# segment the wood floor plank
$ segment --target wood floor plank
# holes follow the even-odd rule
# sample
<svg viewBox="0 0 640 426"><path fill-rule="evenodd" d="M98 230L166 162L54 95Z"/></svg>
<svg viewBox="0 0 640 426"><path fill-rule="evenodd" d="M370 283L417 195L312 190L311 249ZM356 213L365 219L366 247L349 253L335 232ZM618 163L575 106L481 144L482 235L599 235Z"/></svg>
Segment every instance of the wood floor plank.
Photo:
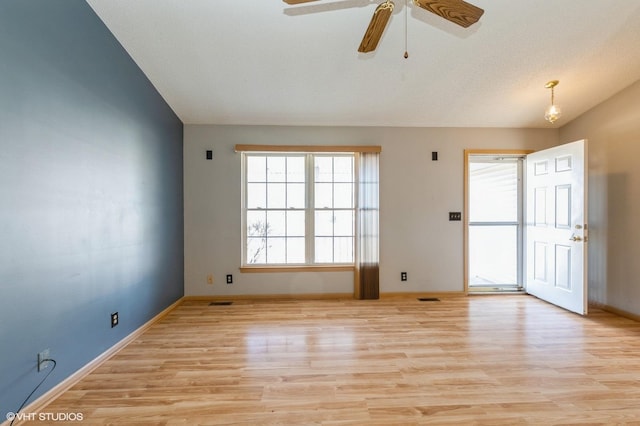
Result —
<svg viewBox="0 0 640 426"><path fill-rule="evenodd" d="M494 425L589 424L640 424L640 323L596 310L588 318L569 313L532 297L503 295L445 299L438 302L420 302L414 299L350 300L239 300L228 306L211 306L205 301L185 302L44 409L48 412L83 412L83 425L131 424L144 425L382 425L465 424Z"/></svg>

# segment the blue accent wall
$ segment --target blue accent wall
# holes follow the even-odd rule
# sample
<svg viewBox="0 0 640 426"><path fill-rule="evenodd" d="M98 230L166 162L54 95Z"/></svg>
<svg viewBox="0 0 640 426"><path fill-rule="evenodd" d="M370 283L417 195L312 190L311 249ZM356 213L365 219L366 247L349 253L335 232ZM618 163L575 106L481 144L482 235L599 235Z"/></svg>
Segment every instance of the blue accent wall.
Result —
<svg viewBox="0 0 640 426"><path fill-rule="evenodd" d="M15 411L47 372L37 372L37 353L48 348L58 367L30 401L36 399L183 296L183 124L90 7L82 0L1 0L0 5L0 423L8 411ZM110 313L119 312L120 325L110 328Z"/></svg>

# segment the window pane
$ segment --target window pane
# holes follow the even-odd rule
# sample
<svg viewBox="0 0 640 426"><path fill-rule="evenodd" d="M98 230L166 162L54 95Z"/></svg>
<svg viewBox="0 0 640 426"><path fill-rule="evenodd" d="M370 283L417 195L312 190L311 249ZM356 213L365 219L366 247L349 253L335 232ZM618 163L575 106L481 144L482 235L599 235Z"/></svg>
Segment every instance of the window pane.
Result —
<svg viewBox="0 0 640 426"><path fill-rule="evenodd" d="M305 183L295 183L293 184L287 184L287 208L305 208Z"/></svg>
<svg viewBox="0 0 640 426"><path fill-rule="evenodd" d="M287 157L287 182L297 182L304 183L306 179L305 178L305 157L302 156L298 157Z"/></svg>
<svg viewBox="0 0 640 426"><path fill-rule="evenodd" d="M286 178L285 165L286 157L275 157L271 156L267 158L267 182L285 182Z"/></svg>
<svg viewBox="0 0 640 426"><path fill-rule="evenodd" d="M286 187L284 183L268 183L267 186L267 208L285 208L285 191Z"/></svg>
<svg viewBox="0 0 640 426"><path fill-rule="evenodd" d="M248 182L266 182L266 157L262 156L247 156L247 164L246 177Z"/></svg>
<svg viewBox="0 0 640 426"><path fill-rule="evenodd" d="M247 208L266 208L266 185L262 183L248 183L247 186Z"/></svg>
<svg viewBox="0 0 640 426"><path fill-rule="evenodd" d="M287 238L286 245L287 243L287 263L305 263L306 258L305 251L305 241L304 237L300 238Z"/></svg>
<svg viewBox="0 0 640 426"><path fill-rule="evenodd" d="M333 236L333 224L334 218L332 210L326 211L319 210L315 212L315 236Z"/></svg>
<svg viewBox="0 0 640 426"><path fill-rule="evenodd" d="M262 264L266 263L266 238L255 238L249 237L247 241L247 264Z"/></svg>
<svg viewBox="0 0 640 426"><path fill-rule="evenodd" d="M353 182L353 165L354 157L334 157L334 182Z"/></svg>
<svg viewBox="0 0 640 426"><path fill-rule="evenodd" d="M269 236L286 236L285 211L267 211L267 227Z"/></svg>
<svg viewBox="0 0 640 426"><path fill-rule="evenodd" d="M349 183L335 183L334 186L334 208L353 208L353 184Z"/></svg>
<svg viewBox="0 0 640 426"><path fill-rule="evenodd" d="M254 236L264 236L268 235L266 216L266 212L262 211L247 211L247 236L251 237Z"/></svg>
<svg viewBox="0 0 640 426"><path fill-rule="evenodd" d="M334 235L339 236L353 236L354 220L354 215L353 211L333 211L334 227Z"/></svg>
<svg viewBox="0 0 640 426"><path fill-rule="evenodd" d="M316 183L315 186L315 208L333 208L332 195L332 183Z"/></svg>
<svg viewBox="0 0 640 426"><path fill-rule="evenodd" d="M314 174L316 182L333 182L333 158L320 156L321 157L315 157L315 163Z"/></svg>
<svg viewBox="0 0 640 426"><path fill-rule="evenodd" d="M353 262L353 238L349 237L336 237L334 240L334 262L341 263L346 263Z"/></svg>
<svg viewBox="0 0 640 426"><path fill-rule="evenodd" d="M329 237L315 237L315 263L333 263L333 238Z"/></svg>
<svg viewBox="0 0 640 426"><path fill-rule="evenodd" d="M285 238L267 238L267 263L272 264L284 264L286 259Z"/></svg>
<svg viewBox="0 0 640 426"><path fill-rule="evenodd" d="M518 162L502 162L497 163L487 162L469 162L469 168L470 222L514 222L518 220Z"/></svg>
<svg viewBox="0 0 640 426"><path fill-rule="evenodd" d="M286 223L287 231L287 236L292 237L304 237L305 233L305 211L287 211L287 225Z"/></svg>
<svg viewBox="0 0 640 426"><path fill-rule="evenodd" d="M480 285L517 284L517 234L518 226L469 226L469 286Z"/></svg>

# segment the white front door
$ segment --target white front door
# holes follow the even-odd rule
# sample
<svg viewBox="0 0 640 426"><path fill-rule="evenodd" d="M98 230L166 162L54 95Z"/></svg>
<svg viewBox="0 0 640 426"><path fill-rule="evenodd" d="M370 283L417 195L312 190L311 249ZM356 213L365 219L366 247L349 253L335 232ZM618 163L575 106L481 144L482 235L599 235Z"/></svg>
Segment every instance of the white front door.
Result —
<svg viewBox="0 0 640 426"><path fill-rule="evenodd" d="M529 154L526 161L526 205L525 228L526 252L526 292L574 312L581 314L587 314L587 163L587 141L583 140Z"/></svg>

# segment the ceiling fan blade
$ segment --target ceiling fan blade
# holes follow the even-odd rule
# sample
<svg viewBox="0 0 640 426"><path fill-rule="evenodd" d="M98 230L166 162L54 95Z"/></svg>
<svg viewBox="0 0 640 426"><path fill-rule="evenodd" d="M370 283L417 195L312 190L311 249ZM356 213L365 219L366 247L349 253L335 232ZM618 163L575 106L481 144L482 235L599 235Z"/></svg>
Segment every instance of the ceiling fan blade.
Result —
<svg viewBox="0 0 640 426"><path fill-rule="evenodd" d="M429 11L465 28L477 22L483 14L484 10L476 6L461 0L414 0L414 3L425 10Z"/></svg>
<svg viewBox="0 0 640 426"><path fill-rule="evenodd" d="M305 3L316 1L319 1L317 0L282 0L286 3L290 5L293 5Z"/></svg>
<svg viewBox="0 0 640 426"><path fill-rule="evenodd" d="M376 9L374 13L360 45L357 51L363 53L370 52L376 49L378 43L386 27L394 7L394 3L388 0L387 1L379 5Z"/></svg>

